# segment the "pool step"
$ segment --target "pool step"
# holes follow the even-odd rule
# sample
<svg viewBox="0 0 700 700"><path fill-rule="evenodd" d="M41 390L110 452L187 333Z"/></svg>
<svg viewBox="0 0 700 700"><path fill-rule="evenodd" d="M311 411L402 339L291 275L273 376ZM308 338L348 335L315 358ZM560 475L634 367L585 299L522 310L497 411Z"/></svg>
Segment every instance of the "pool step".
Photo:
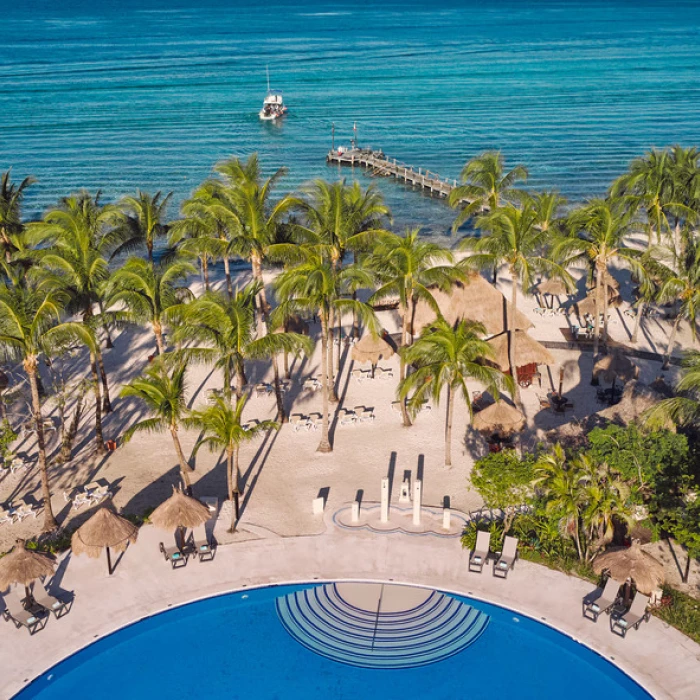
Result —
<svg viewBox="0 0 700 700"><path fill-rule="evenodd" d="M383 612L380 605L374 610L363 609L345 599L335 583L295 592L277 599L276 604L279 618L289 634L305 647L324 657L346 664L369 668L409 668L434 663L460 652L475 642L488 626L489 616L452 597L433 591L420 603L409 609L390 612Z"/></svg>

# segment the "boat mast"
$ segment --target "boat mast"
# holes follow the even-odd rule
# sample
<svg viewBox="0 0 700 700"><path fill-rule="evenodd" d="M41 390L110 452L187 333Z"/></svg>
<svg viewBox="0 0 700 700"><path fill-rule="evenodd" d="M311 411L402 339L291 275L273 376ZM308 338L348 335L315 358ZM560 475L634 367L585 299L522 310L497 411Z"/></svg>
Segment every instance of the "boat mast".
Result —
<svg viewBox="0 0 700 700"><path fill-rule="evenodd" d="M269 70L269 66L266 66L267 84L267 88L268 94L270 91L270 87Z"/></svg>

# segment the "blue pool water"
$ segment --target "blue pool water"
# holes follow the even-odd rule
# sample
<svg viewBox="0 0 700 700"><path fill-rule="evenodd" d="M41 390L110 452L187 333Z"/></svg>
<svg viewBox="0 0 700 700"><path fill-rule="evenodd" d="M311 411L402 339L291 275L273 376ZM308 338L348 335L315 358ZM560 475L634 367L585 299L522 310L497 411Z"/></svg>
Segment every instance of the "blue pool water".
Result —
<svg viewBox="0 0 700 700"><path fill-rule="evenodd" d="M488 623L466 648L436 663L398 670L364 668L333 661L311 651L291 637L278 616L279 599L309 587L269 587L207 599L148 618L99 641L53 668L15 697L23 700L34 698L45 700L86 697L95 691L101 699L140 700L160 698L175 700L205 697L211 700L321 699L350 700L361 696L386 700L426 697L437 699L478 697L559 698L574 700L601 697L623 700L650 697L632 680L602 658L550 628L502 608L463 598L458 599L488 618Z"/></svg>
<svg viewBox="0 0 700 700"><path fill-rule="evenodd" d="M312 178L336 176L324 163L335 121L337 141L348 143L356 120L359 140L412 164L456 178L466 159L488 148L501 148L509 160L530 166L532 187L558 188L574 201L601 193L632 159L653 146L700 144L700 62L697 56L700 15L699 0L383 0L377 3L340 0L101 0L0 0L0 170L13 165L17 178L32 173L40 179L27 205L35 213L78 186L101 189L112 198L137 188L174 190L177 203L209 173L211 165L221 157L259 152L268 170L284 165L290 169L284 185L291 189ZM420 224L436 235L448 231L454 215L445 205L382 180L397 226ZM256 118L265 90L265 65L275 86L284 90L291 112L281 126L262 123Z"/></svg>

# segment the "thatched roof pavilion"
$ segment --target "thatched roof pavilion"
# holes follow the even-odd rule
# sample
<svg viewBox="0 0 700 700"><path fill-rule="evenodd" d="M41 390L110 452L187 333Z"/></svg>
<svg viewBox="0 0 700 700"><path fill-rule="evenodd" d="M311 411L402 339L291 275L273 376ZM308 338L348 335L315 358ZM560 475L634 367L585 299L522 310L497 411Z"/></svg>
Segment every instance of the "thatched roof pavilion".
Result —
<svg viewBox="0 0 700 700"><path fill-rule="evenodd" d="M611 383L618 379L622 381L629 381L638 378L639 373L639 369L629 358L629 357L616 349L614 352L601 358L595 362L593 370L593 376L597 378L603 378L606 382Z"/></svg>
<svg viewBox="0 0 700 700"><path fill-rule="evenodd" d="M494 432L509 433L521 430L525 423L525 418L521 411L502 400L500 400L495 403L480 411L475 415L472 423L475 429L485 432Z"/></svg>
<svg viewBox="0 0 700 700"><path fill-rule="evenodd" d="M391 345L380 336L374 336L370 333L367 333L352 347L351 354L352 359L360 363L370 363L375 366L381 359L387 359L394 355L394 351Z"/></svg>
<svg viewBox="0 0 700 700"><path fill-rule="evenodd" d="M172 531L181 528L194 528L209 520L211 516L209 509L202 502L184 494L181 490L174 489L173 495L154 510L150 517L150 521L158 528Z"/></svg>
<svg viewBox="0 0 700 700"><path fill-rule="evenodd" d="M4 590L15 584L25 586L26 595L29 596L28 586L35 580L44 576L52 575L56 566L54 558L48 554L27 550L23 539L18 539L16 544L12 551L0 559L0 590Z"/></svg>
<svg viewBox="0 0 700 700"><path fill-rule="evenodd" d="M543 295L558 296L568 294L568 292L565 283L560 279L553 278L555 279L546 279L537 284L536 291Z"/></svg>
<svg viewBox="0 0 700 700"><path fill-rule="evenodd" d="M546 347L528 335L526 331L516 330L515 335L515 367L522 367L530 364L551 366L555 364L554 358ZM487 341L495 353L494 358L489 358L488 362L494 364L503 371L507 371L510 367L509 356L509 350L510 334L506 332L492 338Z"/></svg>
<svg viewBox="0 0 700 700"><path fill-rule="evenodd" d="M657 560L641 548L639 542L635 540L630 547L613 548L597 556L593 562L593 569L597 573L607 570L613 578L619 581L630 579L634 582L638 590L647 595L651 594L665 582L665 573L663 565Z"/></svg>
<svg viewBox="0 0 700 700"><path fill-rule="evenodd" d="M466 284L456 282L448 294L436 288L431 291L444 318L451 324L464 319L482 323L485 327L488 335L498 335L507 329L506 313L511 313L511 306L501 292L489 283L479 274L471 274ZM436 319L435 312L425 301L421 300L417 303L413 323L413 334L417 334ZM534 326L525 315L518 311L515 317L515 327L520 330L526 330Z"/></svg>

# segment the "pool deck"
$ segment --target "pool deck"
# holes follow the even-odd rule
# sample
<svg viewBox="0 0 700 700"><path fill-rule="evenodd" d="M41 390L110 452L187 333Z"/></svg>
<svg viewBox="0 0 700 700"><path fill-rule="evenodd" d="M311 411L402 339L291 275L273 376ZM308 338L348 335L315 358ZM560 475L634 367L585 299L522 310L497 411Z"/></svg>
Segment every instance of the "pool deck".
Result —
<svg viewBox="0 0 700 700"><path fill-rule="evenodd" d="M247 587L312 581L363 580L416 584L473 597L509 608L543 621L592 648L630 674L656 698L695 699L700 681L700 647L676 630L655 618L623 639L611 634L607 616L602 616L596 624L581 617L581 598L593 588L587 582L520 560L506 580L495 579L486 568L482 574L468 573L468 558L457 540L341 531L330 527L324 535L304 537L266 537L220 547L213 562L190 561L186 567L173 571L156 549L164 534L148 525L140 530L138 543L126 552L113 577L106 577L106 561L68 555L62 559L50 590L76 591L72 612L59 620L50 619L45 629L31 637L24 628L19 630L4 622L0 639L1 697L9 697L61 659L122 626L180 604Z"/></svg>

